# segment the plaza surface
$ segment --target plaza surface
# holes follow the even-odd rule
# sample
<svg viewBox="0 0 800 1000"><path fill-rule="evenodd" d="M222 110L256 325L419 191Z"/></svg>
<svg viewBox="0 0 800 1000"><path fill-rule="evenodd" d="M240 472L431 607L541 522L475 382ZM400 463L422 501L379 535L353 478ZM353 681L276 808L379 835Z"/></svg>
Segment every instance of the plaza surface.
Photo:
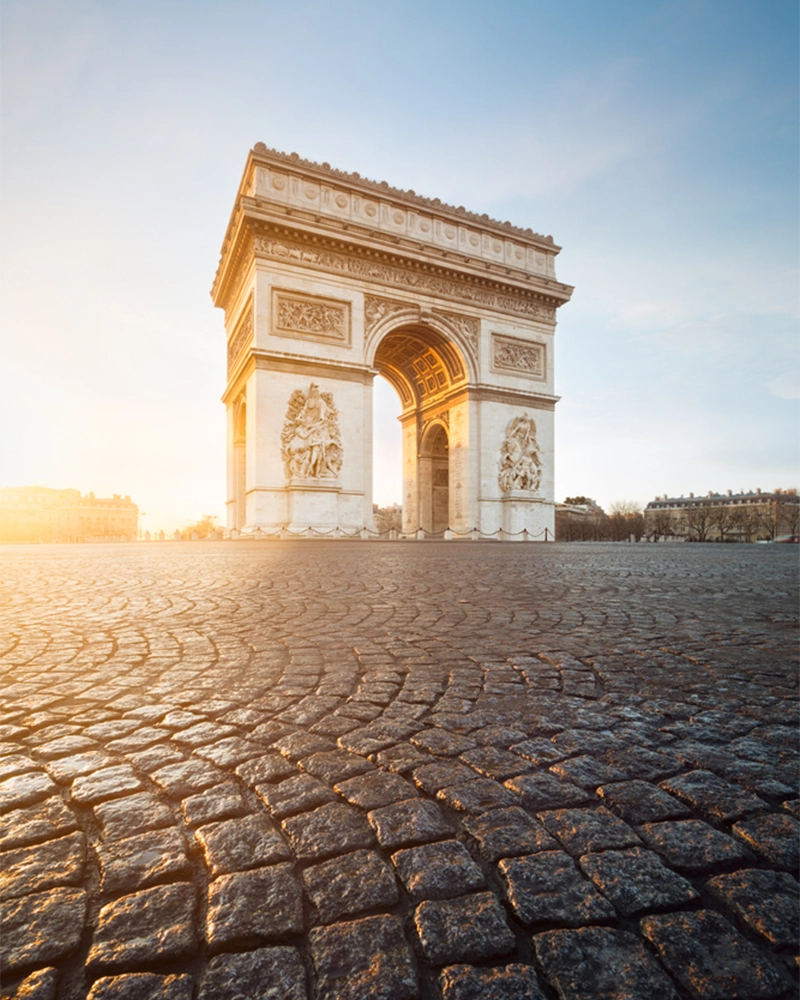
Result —
<svg viewBox="0 0 800 1000"><path fill-rule="evenodd" d="M690 998L773 1000L796 993L798 900L797 555L794 546L626 545L286 541L4 548L0 555L6 599L3 617L0 737L0 888L3 995L32 998L323 1000Z"/></svg>

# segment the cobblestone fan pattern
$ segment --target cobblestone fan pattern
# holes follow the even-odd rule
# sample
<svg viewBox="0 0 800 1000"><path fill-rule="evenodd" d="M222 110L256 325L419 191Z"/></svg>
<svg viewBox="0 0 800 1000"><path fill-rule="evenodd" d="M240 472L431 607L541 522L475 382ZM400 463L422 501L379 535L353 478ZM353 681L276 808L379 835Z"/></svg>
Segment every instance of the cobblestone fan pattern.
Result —
<svg viewBox="0 0 800 1000"><path fill-rule="evenodd" d="M773 1000L796 995L798 959L797 559L792 546L538 545L309 542L9 548L0 552L4 589L0 739L0 950L3 996L44 1000L600 1000Z"/></svg>

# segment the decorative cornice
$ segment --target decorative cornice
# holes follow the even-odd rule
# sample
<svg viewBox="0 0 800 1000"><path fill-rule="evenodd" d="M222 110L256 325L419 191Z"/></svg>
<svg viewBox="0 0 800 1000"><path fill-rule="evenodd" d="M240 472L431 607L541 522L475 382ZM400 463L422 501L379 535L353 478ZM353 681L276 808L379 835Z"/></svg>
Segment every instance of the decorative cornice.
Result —
<svg viewBox="0 0 800 1000"><path fill-rule="evenodd" d="M556 307L564 303L562 299L515 286L491 277L477 276L408 259L397 254L375 253L358 246L348 246L340 242L293 232L285 235L273 227L273 232L254 235L252 246L256 255L273 260L345 275L357 280L374 282L383 287L392 286L518 316L551 325L555 322Z"/></svg>
<svg viewBox="0 0 800 1000"><path fill-rule="evenodd" d="M496 229L505 234L511 234L539 240L555 247L552 235L544 236L536 233L531 229L518 227L507 221L501 222L491 218L486 214L481 215L467 210L462 206L455 207L442 202L439 198L432 199L418 194L413 190L400 189L392 186L385 181L376 181L363 177L357 172L348 172L331 167L327 162L319 163L301 157L295 151L289 154L268 147L262 142L257 142L251 151L256 161L278 160L286 166L298 168L314 172L350 185L356 185L369 189L377 194L391 197L435 212L452 214L486 228Z"/></svg>

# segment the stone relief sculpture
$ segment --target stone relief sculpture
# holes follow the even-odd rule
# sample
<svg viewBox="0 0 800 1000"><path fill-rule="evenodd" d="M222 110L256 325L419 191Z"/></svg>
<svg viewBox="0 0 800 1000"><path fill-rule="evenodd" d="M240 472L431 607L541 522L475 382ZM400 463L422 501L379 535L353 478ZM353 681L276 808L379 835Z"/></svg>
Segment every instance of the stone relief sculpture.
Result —
<svg viewBox="0 0 800 1000"><path fill-rule="evenodd" d="M503 492L522 490L534 492L538 490L541 480L541 461L536 434L536 425L534 420L526 414L512 419L506 429L506 436L500 450L499 483Z"/></svg>
<svg viewBox="0 0 800 1000"><path fill-rule="evenodd" d="M331 392L320 392L316 384L311 383L307 393L299 389L294 391L290 398L281 438L281 449L286 479L336 479L341 469L343 453L337 412Z"/></svg>
<svg viewBox="0 0 800 1000"><path fill-rule="evenodd" d="M493 353L492 361L495 368L523 374L532 377L544 380L546 376L545 365L545 350L541 344L525 342L511 338L494 335L492 339Z"/></svg>
<svg viewBox="0 0 800 1000"><path fill-rule="evenodd" d="M275 291L276 332L285 331L291 334L303 336L314 336L337 341L349 341L348 313L346 305L310 299L296 295L282 294Z"/></svg>

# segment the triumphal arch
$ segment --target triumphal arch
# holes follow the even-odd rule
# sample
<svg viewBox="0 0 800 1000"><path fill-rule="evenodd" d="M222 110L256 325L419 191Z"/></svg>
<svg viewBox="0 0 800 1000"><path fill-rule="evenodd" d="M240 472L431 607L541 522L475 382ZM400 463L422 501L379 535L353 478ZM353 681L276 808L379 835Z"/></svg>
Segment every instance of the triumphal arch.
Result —
<svg viewBox="0 0 800 1000"><path fill-rule="evenodd" d="M553 345L557 308L570 299L572 288L556 280L554 262L559 249L551 238L382 184L258 145L250 152L225 238L212 293L214 304L224 309L227 338L227 525L243 534L287 532L354 534L372 528L372 396L374 376L381 374L394 386L402 402L403 530L418 536L485 534L513 538L554 536Z"/></svg>

